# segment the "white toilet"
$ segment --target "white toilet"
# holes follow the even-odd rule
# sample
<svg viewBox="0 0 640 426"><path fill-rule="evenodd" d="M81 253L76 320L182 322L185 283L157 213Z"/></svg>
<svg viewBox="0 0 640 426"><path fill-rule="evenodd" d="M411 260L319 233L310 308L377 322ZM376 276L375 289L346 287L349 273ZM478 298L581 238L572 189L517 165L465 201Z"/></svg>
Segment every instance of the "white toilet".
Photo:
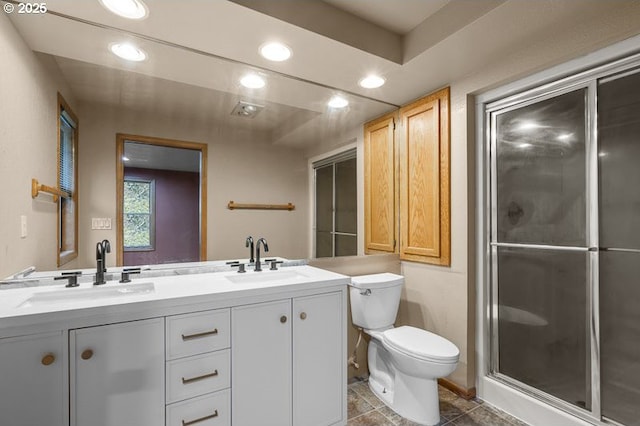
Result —
<svg viewBox="0 0 640 426"><path fill-rule="evenodd" d="M447 339L422 329L408 326L393 327L397 314L404 277L389 273L378 274L352 277L350 292L352 317L353 324L364 329L371 337L368 349L369 387L383 402L400 415L416 423L427 425L437 425L440 420L437 379L449 375L455 370L459 357L459 349Z"/></svg>

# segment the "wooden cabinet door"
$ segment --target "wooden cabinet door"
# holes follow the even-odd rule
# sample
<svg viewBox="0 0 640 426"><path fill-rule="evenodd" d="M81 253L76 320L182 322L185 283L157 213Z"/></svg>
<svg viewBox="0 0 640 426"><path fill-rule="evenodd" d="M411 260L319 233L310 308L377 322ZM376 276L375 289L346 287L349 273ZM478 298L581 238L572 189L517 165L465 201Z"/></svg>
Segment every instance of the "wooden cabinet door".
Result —
<svg viewBox="0 0 640 426"><path fill-rule="evenodd" d="M293 424L308 426L328 426L346 420L346 350L345 341L346 325L345 321L346 309L342 291L297 298L293 299L293 382L294 386L293 401Z"/></svg>
<svg viewBox="0 0 640 426"><path fill-rule="evenodd" d="M400 178L399 182L400 202L400 259L443 265L450 265L450 205L449 126L449 89L446 88L404 107L400 111L400 145L399 160Z"/></svg>
<svg viewBox="0 0 640 426"><path fill-rule="evenodd" d="M67 397L67 370L65 366L67 361L66 340L62 332L56 332L13 338L0 339L0 425L15 426L34 426L38 425L61 426L68 424Z"/></svg>
<svg viewBox="0 0 640 426"><path fill-rule="evenodd" d="M159 318L74 330L70 331L71 380L71 426L121 426L125 425L148 426L164 425L165 401L164 318Z"/></svg>
<svg viewBox="0 0 640 426"><path fill-rule="evenodd" d="M249 305L232 308L231 320L232 376L232 426L290 426L292 422L292 356L291 299Z"/></svg>
<svg viewBox="0 0 640 426"><path fill-rule="evenodd" d="M394 130L395 124L395 113L384 116L367 124L364 128L364 148L365 180L364 184L365 198L365 250L366 254L387 252L392 253L396 251L397 220L396 211L396 190L395 185L396 179Z"/></svg>

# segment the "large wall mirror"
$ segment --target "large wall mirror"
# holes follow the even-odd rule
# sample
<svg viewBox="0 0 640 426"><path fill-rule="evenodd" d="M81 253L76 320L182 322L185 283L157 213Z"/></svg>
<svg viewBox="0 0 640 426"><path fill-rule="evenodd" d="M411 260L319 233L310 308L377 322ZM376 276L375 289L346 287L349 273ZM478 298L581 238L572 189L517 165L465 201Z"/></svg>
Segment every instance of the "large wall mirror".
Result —
<svg viewBox="0 0 640 426"><path fill-rule="evenodd" d="M243 242L248 235L267 238L272 255L296 259L313 256L313 196L309 182L310 159L356 141L363 122L393 109L395 105L308 79L287 75L287 65L270 64L258 58L251 62L232 58L244 48L226 49L225 55L207 45L227 46L219 40L208 40L195 29L193 34L169 31L176 7L172 2L148 1L151 16L136 24L113 16L96 1L53 0L46 3L50 12L40 16L0 15L0 59L6 73L17 76L11 85L3 85L0 97L15 100L13 118L0 118L0 130L9 139L22 141L20 150L9 148L2 153L22 167L0 172L18 183L8 194L15 201L4 214L15 219L24 216L30 230L25 238L14 232L14 222L0 224L0 235L8 235L6 255L0 261L0 279L34 265L37 271L56 270L56 204L47 194L31 199L28 187L32 178L53 186L56 181L56 96L59 91L78 116L78 257L58 269L95 269L95 245L108 238L116 250L107 256L107 266L244 258L249 257ZM198 209L179 209L195 226L169 238L164 234L178 219L161 217L180 202L161 200L161 167L147 168L157 148L158 157L171 160L167 174L190 174L199 186L178 191L182 194L192 191ZM213 18L222 14L240 22L257 13L231 2L206 2L202 14ZM146 53L145 61L131 62L115 57L109 50L110 44L132 42ZM230 200L242 203L295 204L294 211L233 211L226 208ZM200 153L198 165L180 166L182 155L165 144L169 141L188 142L172 148ZM248 74L258 75L266 82L263 88L245 88L239 81ZM338 94L348 99L350 105L341 109L328 108L327 101ZM158 245L167 238L175 242L164 257L159 255ZM137 226L139 231L133 243L124 243ZM102 219L110 219L111 227L94 227ZM295 57L302 59L312 53L300 48ZM129 167L121 158L133 156ZM183 238L195 244L176 244ZM131 204L133 194L137 194L136 204Z"/></svg>

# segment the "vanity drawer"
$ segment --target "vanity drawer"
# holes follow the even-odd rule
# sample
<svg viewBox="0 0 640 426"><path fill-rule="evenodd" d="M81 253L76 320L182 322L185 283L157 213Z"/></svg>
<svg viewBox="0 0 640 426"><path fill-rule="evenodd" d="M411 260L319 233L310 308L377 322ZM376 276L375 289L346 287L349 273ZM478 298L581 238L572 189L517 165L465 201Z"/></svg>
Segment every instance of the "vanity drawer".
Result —
<svg viewBox="0 0 640 426"><path fill-rule="evenodd" d="M231 426L230 405L230 392L228 389L208 395L169 405L166 408L166 426Z"/></svg>
<svg viewBox="0 0 640 426"><path fill-rule="evenodd" d="M224 349L230 347L230 312L228 308L219 310L166 317L166 356L168 360Z"/></svg>
<svg viewBox="0 0 640 426"><path fill-rule="evenodd" d="M166 398L167 404L224 389L230 387L230 351L229 349L207 354L201 355L170 361L166 363Z"/></svg>

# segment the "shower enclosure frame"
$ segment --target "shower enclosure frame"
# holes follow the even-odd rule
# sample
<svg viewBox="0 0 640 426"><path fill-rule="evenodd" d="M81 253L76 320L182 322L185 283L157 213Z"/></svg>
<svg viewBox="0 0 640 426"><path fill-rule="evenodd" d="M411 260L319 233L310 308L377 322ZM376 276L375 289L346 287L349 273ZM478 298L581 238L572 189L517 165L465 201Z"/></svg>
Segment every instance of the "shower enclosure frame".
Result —
<svg viewBox="0 0 640 426"><path fill-rule="evenodd" d="M601 398L600 331L599 293L598 186L597 87L600 79L640 69L640 53L621 42L617 49L613 48L603 56L593 55L600 62L584 64L584 60L574 61L480 96L477 103L478 139L476 162L478 167L477 188L478 282L478 328L480 359L478 388L482 397L482 379L488 378L537 400L596 425L620 424L602 416ZM590 387L591 409L584 409L521 382L498 371L498 282L497 253L499 247L509 247L562 250L583 252L589 257L586 263L588 352L589 379L586 384ZM532 244L499 243L497 236L497 159L491 154L496 152L497 143L496 122L498 115L580 89L586 89L585 116L585 208L586 246L559 246Z"/></svg>

